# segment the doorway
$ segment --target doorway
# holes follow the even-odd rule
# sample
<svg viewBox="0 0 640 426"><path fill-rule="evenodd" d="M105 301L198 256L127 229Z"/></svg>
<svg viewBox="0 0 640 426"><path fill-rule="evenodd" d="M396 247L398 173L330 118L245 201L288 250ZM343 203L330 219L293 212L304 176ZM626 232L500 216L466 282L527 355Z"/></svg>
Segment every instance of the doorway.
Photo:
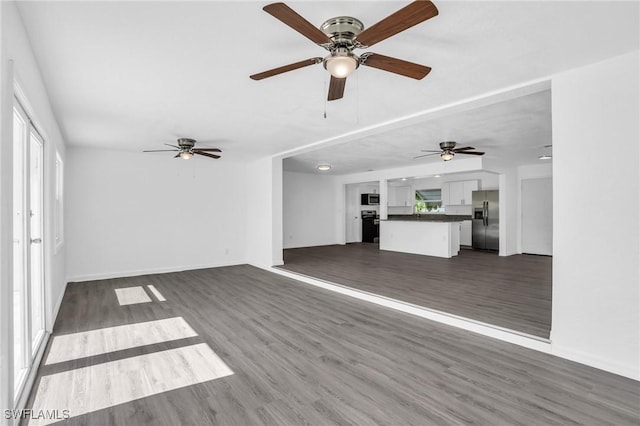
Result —
<svg viewBox="0 0 640 426"><path fill-rule="evenodd" d="M44 337L44 257L43 246L44 224L43 216L44 210L44 175L43 171L44 155L44 141L17 100L15 100L13 111L13 283L12 291L13 325L13 385L14 399L18 399L33 365L33 360Z"/></svg>

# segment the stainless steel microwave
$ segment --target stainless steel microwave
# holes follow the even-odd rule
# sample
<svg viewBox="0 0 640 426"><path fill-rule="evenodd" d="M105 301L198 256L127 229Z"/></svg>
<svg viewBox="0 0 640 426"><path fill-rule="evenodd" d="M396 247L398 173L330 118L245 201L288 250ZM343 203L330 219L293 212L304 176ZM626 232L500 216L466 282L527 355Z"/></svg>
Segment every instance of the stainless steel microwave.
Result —
<svg viewBox="0 0 640 426"><path fill-rule="evenodd" d="M361 194L361 205L379 205L379 194Z"/></svg>

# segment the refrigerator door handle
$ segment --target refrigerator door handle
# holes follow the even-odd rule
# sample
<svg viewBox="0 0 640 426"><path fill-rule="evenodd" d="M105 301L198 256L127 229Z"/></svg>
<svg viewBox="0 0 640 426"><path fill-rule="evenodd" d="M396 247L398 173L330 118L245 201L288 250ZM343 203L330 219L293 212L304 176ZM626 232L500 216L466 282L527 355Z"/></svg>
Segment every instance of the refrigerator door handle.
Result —
<svg viewBox="0 0 640 426"><path fill-rule="evenodd" d="M488 226L488 201L484 201L483 204L483 222L484 226Z"/></svg>

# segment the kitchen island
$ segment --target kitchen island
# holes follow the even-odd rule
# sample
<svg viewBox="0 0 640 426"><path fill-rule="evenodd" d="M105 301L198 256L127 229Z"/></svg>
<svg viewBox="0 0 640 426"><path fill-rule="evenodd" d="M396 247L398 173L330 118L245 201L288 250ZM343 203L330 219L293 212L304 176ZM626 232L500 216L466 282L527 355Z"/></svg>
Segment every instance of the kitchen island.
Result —
<svg viewBox="0 0 640 426"><path fill-rule="evenodd" d="M380 220L380 250L384 250L416 254L448 258L458 255L460 248L460 222L471 219L469 216L437 215L389 215L388 220Z"/></svg>

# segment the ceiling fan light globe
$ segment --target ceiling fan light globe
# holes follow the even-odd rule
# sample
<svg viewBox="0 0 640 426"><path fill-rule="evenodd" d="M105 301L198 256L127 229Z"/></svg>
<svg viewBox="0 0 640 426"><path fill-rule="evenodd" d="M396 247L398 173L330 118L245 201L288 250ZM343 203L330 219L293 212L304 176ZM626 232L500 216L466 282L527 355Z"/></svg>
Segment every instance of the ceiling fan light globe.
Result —
<svg viewBox="0 0 640 426"><path fill-rule="evenodd" d="M336 78L345 78L352 74L358 66L358 61L352 56L330 56L325 59L324 64L325 68L329 71L332 76Z"/></svg>
<svg viewBox="0 0 640 426"><path fill-rule="evenodd" d="M185 151L180 153L180 157L185 160L192 158L193 154L187 151Z"/></svg>
<svg viewBox="0 0 640 426"><path fill-rule="evenodd" d="M453 158L455 154L453 152L449 151L445 151L440 154L441 158L445 161L449 161Z"/></svg>

